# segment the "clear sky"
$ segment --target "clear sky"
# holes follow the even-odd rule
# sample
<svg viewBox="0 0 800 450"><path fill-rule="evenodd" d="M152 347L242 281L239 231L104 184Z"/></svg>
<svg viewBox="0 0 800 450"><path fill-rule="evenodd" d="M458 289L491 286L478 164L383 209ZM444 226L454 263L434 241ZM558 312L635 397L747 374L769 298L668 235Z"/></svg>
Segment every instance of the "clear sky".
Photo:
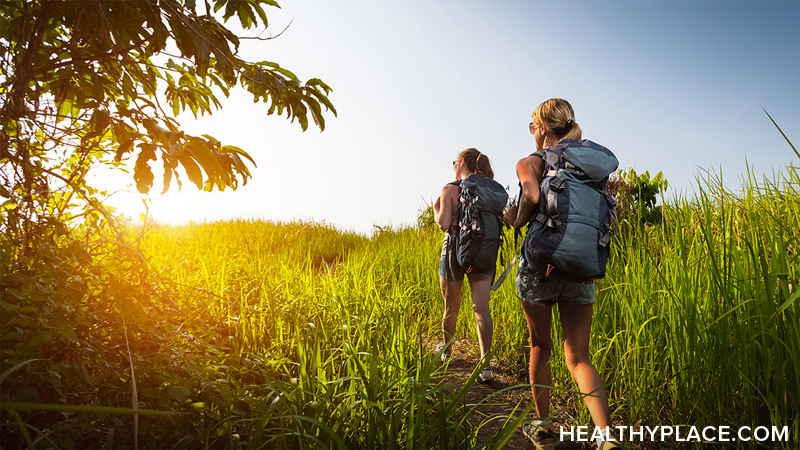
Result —
<svg viewBox="0 0 800 450"><path fill-rule="evenodd" d="M616 153L622 168L634 167L636 171L664 172L674 192L691 196L696 177L708 170L721 171L728 188L737 189L748 164L760 175L800 162L766 116L766 109L798 147L800 136L800 1L450 1L282 0L280 9L268 8L270 25L263 36L278 34L292 21L285 33L273 41L245 41L239 51L248 61L274 60L305 80L316 76L330 85L338 117L328 112L326 131L301 131L299 125L277 116L267 116L265 104L255 104L241 91L224 100L222 110L196 121L189 113L178 118L188 132L208 134L249 151L258 164L248 185L220 193L198 193L190 183L163 196L155 185L149 209L154 220L171 223L236 218L324 221L341 229L369 233L375 225L395 227L414 223L418 210L436 199L443 185L453 179L451 163L459 151L474 146L490 157L498 180L516 194L515 162L535 150L528 126L533 108L551 96L570 100L584 135ZM134 217L143 209L135 194L120 192L112 200Z"/></svg>

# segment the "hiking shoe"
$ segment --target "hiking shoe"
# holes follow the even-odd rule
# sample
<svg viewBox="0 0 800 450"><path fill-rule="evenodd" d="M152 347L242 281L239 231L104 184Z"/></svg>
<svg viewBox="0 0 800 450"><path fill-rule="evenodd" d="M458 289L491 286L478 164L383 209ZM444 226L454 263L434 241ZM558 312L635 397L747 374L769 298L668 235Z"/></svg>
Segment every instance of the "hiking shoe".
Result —
<svg viewBox="0 0 800 450"><path fill-rule="evenodd" d="M479 375L477 380L481 383L486 383L492 380L493 378L493 374L490 369L486 368Z"/></svg>
<svg viewBox="0 0 800 450"><path fill-rule="evenodd" d="M537 421L533 423L524 423L522 429L523 435L531 441L538 450L547 450L554 449L555 435L550 429L553 421L547 420L545 421Z"/></svg>
<svg viewBox="0 0 800 450"><path fill-rule="evenodd" d="M442 363L446 363L450 360L450 356L448 354L443 352L444 347L445 349L445 344L438 344L436 347L435 353L438 354L441 352L440 360Z"/></svg>

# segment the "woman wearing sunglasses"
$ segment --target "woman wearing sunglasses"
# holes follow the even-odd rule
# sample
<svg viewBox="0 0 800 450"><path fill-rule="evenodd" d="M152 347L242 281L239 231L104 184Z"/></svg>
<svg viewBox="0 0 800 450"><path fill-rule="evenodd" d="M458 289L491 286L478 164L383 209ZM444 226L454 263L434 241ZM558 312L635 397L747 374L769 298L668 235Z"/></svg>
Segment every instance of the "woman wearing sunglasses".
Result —
<svg viewBox="0 0 800 450"><path fill-rule="evenodd" d="M447 361L450 354L451 342L456 331L457 318L460 309L462 287L465 274L468 279L472 295L472 305L476 321L482 362L492 347L493 324L489 304L491 283L495 272L496 247L492 248L493 255L481 258L483 262L466 267L458 262L456 246L461 229L460 224L462 183L470 176L468 183L484 186L490 185L496 190L498 186L507 200L507 195L499 184L493 181L493 171L488 157L473 147L459 153L453 164L453 171L457 180L445 185L434 205L435 220L438 226L446 232L441 253L439 274L441 291L444 301L444 313L442 323L444 341L435 348L442 361ZM487 367L479 374L478 381L487 382L493 378L491 370ZM493 229L499 237L499 226L495 225ZM503 198L501 207L506 204Z"/></svg>
<svg viewBox="0 0 800 450"><path fill-rule="evenodd" d="M541 419L523 425L523 432L539 449L552 448L558 434L549 417L550 389L542 386L552 386L552 380L549 362L552 347L551 332L552 307L557 304L564 337L564 348L567 367L578 386L596 427L603 430L603 437L596 439L599 450L620 448L607 427L611 426L607 396L602 379L590 360L589 345L594 302L596 298L595 287L591 281L569 281L550 275L549 268L544 273L533 268L538 261L526 261L524 254L520 259L517 275L517 293L521 300L529 331L531 349L530 354L529 377L537 415ZM565 99L553 98L542 103L533 111L530 127L538 152L517 162L516 170L522 188L519 206L512 208L503 216L507 223L517 228L532 224L534 220L550 220L541 212L539 202L549 201L539 195L546 168L543 150L557 145L565 139L573 140L575 147L597 145L588 141L581 141L582 131L576 122L573 109ZM570 199L570 203L578 203L579 199Z"/></svg>

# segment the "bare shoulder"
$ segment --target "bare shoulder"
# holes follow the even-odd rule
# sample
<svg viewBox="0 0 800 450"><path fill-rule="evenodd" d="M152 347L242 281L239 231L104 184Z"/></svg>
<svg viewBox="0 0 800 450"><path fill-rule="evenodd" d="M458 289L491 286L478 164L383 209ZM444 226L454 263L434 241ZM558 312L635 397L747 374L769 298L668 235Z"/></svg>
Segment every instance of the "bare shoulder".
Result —
<svg viewBox="0 0 800 450"><path fill-rule="evenodd" d="M449 183L444 186L442 190L442 195L444 196L445 195L450 197L457 196L459 195L461 191L460 187Z"/></svg>
<svg viewBox="0 0 800 450"><path fill-rule="evenodd" d="M540 173L543 166L543 162L542 158L537 155L530 155L519 160L516 166L517 173Z"/></svg>
<svg viewBox="0 0 800 450"><path fill-rule="evenodd" d="M453 191L460 191L460 186L452 183L447 183L443 188L444 190Z"/></svg>

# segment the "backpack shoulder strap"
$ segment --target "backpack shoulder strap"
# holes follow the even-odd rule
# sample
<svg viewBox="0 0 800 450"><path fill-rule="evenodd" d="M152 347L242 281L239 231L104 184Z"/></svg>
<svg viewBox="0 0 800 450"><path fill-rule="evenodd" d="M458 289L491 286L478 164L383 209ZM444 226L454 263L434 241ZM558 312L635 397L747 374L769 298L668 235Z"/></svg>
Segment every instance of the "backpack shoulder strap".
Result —
<svg viewBox="0 0 800 450"><path fill-rule="evenodd" d="M557 145L552 147L548 147L540 152L544 154L541 156L545 163L545 173L563 168L562 153L564 147Z"/></svg>

